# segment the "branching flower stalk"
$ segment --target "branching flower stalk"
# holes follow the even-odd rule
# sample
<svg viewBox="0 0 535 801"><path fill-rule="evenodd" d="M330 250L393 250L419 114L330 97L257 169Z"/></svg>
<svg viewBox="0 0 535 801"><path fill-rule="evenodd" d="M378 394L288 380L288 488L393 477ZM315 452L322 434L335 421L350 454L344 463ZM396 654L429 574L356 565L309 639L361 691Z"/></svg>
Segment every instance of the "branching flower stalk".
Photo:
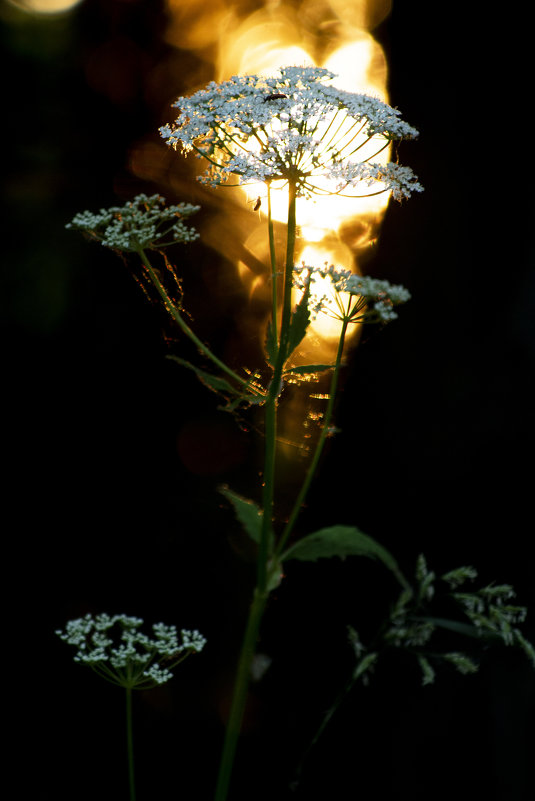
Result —
<svg viewBox="0 0 535 801"><path fill-rule="evenodd" d="M182 331L193 343L199 352L207 358L244 391L261 400L263 395L255 384L243 378L216 356L206 343L202 342L184 319L180 303L172 299L149 259L146 251L151 250L162 253L164 249L176 244L194 242L199 236L195 228L186 225L185 221L201 207L186 203L166 206L165 198L160 195L148 196L140 193L131 201L120 207L111 207L95 213L87 211L77 214L66 228L83 231L90 239L100 242L104 246L121 253L135 253L142 263L147 276L159 295L165 308Z"/></svg>
<svg viewBox="0 0 535 801"><path fill-rule="evenodd" d="M211 349L203 342L198 337L184 319L178 306L173 302L163 284L159 279L150 262L144 249L139 246L136 251L141 261L145 267L150 278L161 298L166 309L182 331L195 345L200 353L205 356L217 367L245 390L245 388L262 397L252 385L246 380L241 377L213 353Z"/></svg>
<svg viewBox="0 0 535 801"><path fill-rule="evenodd" d="M366 649L352 628L348 634L357 661L351 676L325 717L310 747L314 746L337 709L358 679L365 682L382 650L403 647L415 655L426 685L433 680L436 655L426 650L433 631L442 628L465 635L492 638L521 647L535 665L535 650L518 629L526 610L508 602L515 594L509 585L488 586L476 592L456 591L476 575L473 568L460 568L442 576L470 623L431 617L425 606L433 598L435 574L427 570L423 556L418 560L415 585L408 582L388 550L353 525L337 524L294 538L296 523L317 470L327 439L334 433L333 418L347 332L351 324L387 323L398 317L395 308L410 298L406 288L327 265L295 265L298 204L318 196L365 197L386 192L397 201L423 190L410 168L392 162L376 161L392 142L417 137L417 131L402 120L399 112L376 98L339 90L330 71L311 67L283 67L270 77L254 75L236 77L175 101L180 114L174 124L159 129L163 138L172 148L195 153L208 167L200 179L215 186L259 185L265 187L271 282L271 315L265 343L265 356L272 375L264 388L254 371L244 378L226 364L194 333L183 312L180 284L163 248L196 240L198 234L185 222L199 208L185 203L167 206L160 195L139 195L124 206L76 215L69 226L119 253L135 254L141 261L144 281L150 284L181 331L220 374L215 376L179 357L169 357L194 372L211 389L226 398L229 411L244 403L264 405L264 462L260 505L221 487L249 538L257 545L256 581L245 629L215 791L215 801L227 801L259 631L270 592L280 583L287 560L315 561L321 558L363 556L381 561L401 585L401 593L374 642ZM79 647L75 660L88 664L104 678L125 688L130 799L135 801L132 728L132 689L159 685L170 678L169 668L205 644L198 632L183 631L180 644L174 627L153 626L155 642L139 631L141 620L124 616L88 616L68 623L60 638ZM284 381L331 370L332 374L323 421L315 449L286 523L276 518L277 414ZM306 335L311 316L323 313L337 320L341 330L334 364L293 365L292 355ZM273 191L287 191L286 247L283 259L276 253L272 211ZM160 252L180 291L177 300L149 258L149 250ZM464 653L453 651L437 655L463 673L475 672L475 663ZM314 290L320 282L331 286L323 297ZM292 289L303 292L298 304L292 309ZM121 644L114 648L111 630L121 633ZM166 668L155 661L158 655L166 660Z"/></svg>
<svg viewBox="0 0 535 801"><path fill-rule="evenodd" d="M319 438L304 480L284 529L273 549L269 547L273 540L272 528L266 525L268 504L273 502L273 491L264 494L262 537L266 536L268 563L264 561L261 538L258 559L258 566L266 564L267 576L259 572L257 586L251 609L239 666L235 692L236 708L236 717L229 720L218 787L221 796L216 794L216 801L226 798L231 766L239 732L237 721L241 721L249 679L250 666L261 619L270 590L278 584L285 547L294 527L317 469L325 443L332 432L331 426L347 330L350 324L385 323L397 317L393 307L409 299L410 295L404 287L392 285L387 282L354 275L348 271L336 270L332 265L319 268L303 266L294 271L294 279L291 286L302 286L307 297L312 282L318 277L331 279L334 297L317 300L315 311L327 314L340 321L341 326L336 356L329 388L329 397ZM273 405L272 417L268 417L269 397L266 403L266 467L269 461L270 473L264 473L264 491L269 477L273 487L275 472L276 413L277 407L277 397ZM403 587L407 587L403 577L395 567L393 571ZM282 351L282 332L278 353Z"/></svg>
<svg viewBox="0 0 535 801"><path fill-rule="evenodd" d="M328 399L318 440L304 480L298 495L295 501L286 524L277 545L276 556L280 556L292 532L318 467L325 443L332 431L331 426L344 348L347 329L350 323L350 319L344 318L342 321L334 366L328 391Z"/></svg>
<svg viewBox="0 0 535 801"><path fill-rule="evenodd" d="M314 312L324 314L340 322L339 340L328 393L328 400L318 441L303 482L276 548L276 557L280 557L291 534L317 470L326 440L333 434L332 421L348 325L372 323L384 324L398 317L394 307L409 300L411 294L401 285L393 285L386 281L356 275L347 270L336 269L333 265L325 265L321 268L307 266L303 264L294 270L295 275L294 284L305 292L309 292L312 284L318 279L328 279L332 290L330 294L316 299Z"/></svg>
<svg viewBox="0 0 535 801"><path fill-rule="evenodd" d="M246 530L257 545L257 577L241 651L214 801L226 801L245 704L254 652L269 593L280 581L283 561L289 559L314 560L321 557L361 555L380 559L405 587L406 583L393 557L375 541L352 526L332 526L288 543L332 427L332 418L347 327L353 322L387 322L396 317L393 306L408 299L408 291L328 267L295 268L298 203L320 196L366 197L387 192L397 201L423 190L410 168L375 160L393 142L417 137L417 131L402 120L399 112L376 98L340 90L333 85L334 75L325 69L310 67L284 67L271 77L253 75L236 77L175 101L180 113L174 124L160 128L161 135L171 147L198 155L208 167L200 179L215 186L264 185L267 191L268 216L267 225L272 286L272 317L267 330L266 359L272 373L267 388L261 387L256 377L245 379L229 368L199 339L183 317L181 300L174 300L151 263L147 251L194 240L198 235L183 222L198 209L188 204L164 207L162 197L140 195L124 206L76 216L69 227L76 228L116 251L138 254L148 280L181 330L225 377L211 375L178 357L171 357L195 372L210 388L227 396L230 410L240 403L263 403L265 446L261 508L229 491L227 495ZM274 487L277 464L277 410L285 380L293 375L313 374L333 368L329 400L316 450L286 526L276 542ZM291 366L291 356L307 333L311 311L332 314L342 323L335 365ZM287 191L286 245L282 269L275 248L272 212L272 192ZM318 276L332 280L335 306L312 298L311 285ZM301 284L304 296L292 310L292 289Z"/></svg>
<svg viewBox="0 0 535 801"><path fill-rule="evenodd" d="M238 184L264 183L267 187L268 207L268 231L272 280L272 319L268 332L268 361L273 370L265 401L264 420L265 451L260 532L258 542L257 581L243 643L214 801L226 801L248 685L250 668L262 616L270 590L278 583L282 552L291 533L314 474L330 427L346 331L356 315L344 315L329 401L318 446L303 485L282 536L276 546L273 520L277 430L277 408L287 361L306 332L309 314L292 313L296 238L296 199L328 194L348 194L354 197L390 192L398 200L422 189L410 169L396 164L378 164L372 160L394 140L417 137L416 130L402 121L398 112L375 98L345 92L332 86L333 74L320 68L285 67L272 77L254 76L235 77L220 84L212 83L189 98L179 98L174 105L181 111L175 123L161 128L162 137L172 146L205 159L208 168L201 179L214 185L228 185L234 176ZM277 269L271 210L271 191L285 185L288 194L287 233L280 315L278 322Z"/></svg>

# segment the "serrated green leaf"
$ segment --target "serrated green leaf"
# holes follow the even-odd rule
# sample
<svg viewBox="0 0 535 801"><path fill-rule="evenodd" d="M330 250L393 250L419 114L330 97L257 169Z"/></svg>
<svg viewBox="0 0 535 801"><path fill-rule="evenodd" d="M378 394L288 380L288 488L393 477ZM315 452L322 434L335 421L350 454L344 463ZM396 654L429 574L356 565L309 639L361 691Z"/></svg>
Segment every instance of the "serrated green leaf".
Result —
<svg viewBox="0 0 535 801"><path fill-rule="evenodd" d="M342 559L348 556L365 556L379 559L392 571L403 586L408 586L406 581L402 575L394 558L384 547L355 527L339 525L322 529L304 537L289 548L281 557L282 562L288 559L298 559L304 561L315 561L320 558L328 558L336 556Z"/></svg>
<svg viewBox="0 0 535 801"><path fill-rule="evenodd" d="M301 374L316 373L321 372L335 368L336 364L313 364L309 365L302 365L289 368L283 371L283 375L294 374L303 375Z"/></svg>
<svg viewBox="0 0 535 801"><path fill-rule="evenodd" d="M287 360L303 339L306 334L307 329L310 323L310 314L308 306L310 295L310 289L308 285L291 316L288 334L287 345L287 349L285 355L285 360Z"/></svg>
<svg viewBox="0 0 535 801"><path fill-rule="evenodd" d="M256 503L241 496L226 487L222 487L219 491L231 502L235 510L236 516L251 539L257 544L261 541L262 515L260 508Z"/></svg>

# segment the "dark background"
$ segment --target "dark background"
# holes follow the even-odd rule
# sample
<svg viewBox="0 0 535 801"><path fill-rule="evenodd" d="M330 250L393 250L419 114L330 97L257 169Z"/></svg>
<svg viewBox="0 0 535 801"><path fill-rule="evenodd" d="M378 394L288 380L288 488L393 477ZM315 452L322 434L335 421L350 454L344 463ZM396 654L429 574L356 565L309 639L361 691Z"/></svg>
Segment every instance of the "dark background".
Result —
<svg viewBox="0 0 535 801"><path fill-rule="evenodd" d="M53 630L85 612L115 611L201 630L209 640L204 653L185 662L173 683L135 698L139 797L211 798L232 676L254 574L251 557L217 488L222 482L253 495L260 463L254 417L237 420L217 409L218 399L164 356L182 350L159 307L149 305L121 259L63 228L76 212L117 203L140 191L163 191L172 200L197 200L187 173L162 171L162 184L142 178L131 169L140 140L159 146L157 131L174 96L213 77L209 59L165 43L166 10L161 2L85 0L69 14L47 17L29 14L5 2L0 9L4 85L2 319L6 518L5 605L9 699L14 704L17 796L44 799L126 798L121 694L75 664ZM401 152L427 189L406 204L389 206L370 273L407 285L413 298L396 323L366 339L347 368L336 422L344 433L332 442L300 526L303 533L334 522L355 524L387 545L408 574L422 551L438 574L464 563L477 566L482 582L511 582L530 613L525 633L534 640L533 494L535 293L529 104L532 75L525 21L516 7L491 13L486 4L394 4L392 14L373 31L388 55L390 100L422 134ZM355 691L318 745L295 793L286 790L297 759L352 667L344 629L349 622L366 638L385 614L397 588L374 563L352 561L290 566L267 611L259 649L274 660L263 681L254 687L231 798L479 798L520 801L534 798L534 675L524 656L509 648L484 653L479 675L465 678L446 670L432 687L422 688L417 665L402 659L385 660L368 688ZM239 359L240 324L247 302L230 261L199 242L177 254L197 329L223 353L228 342ZM240 343L248 355L258 344ZM243 3L243 15L257 6Z"/></svg>

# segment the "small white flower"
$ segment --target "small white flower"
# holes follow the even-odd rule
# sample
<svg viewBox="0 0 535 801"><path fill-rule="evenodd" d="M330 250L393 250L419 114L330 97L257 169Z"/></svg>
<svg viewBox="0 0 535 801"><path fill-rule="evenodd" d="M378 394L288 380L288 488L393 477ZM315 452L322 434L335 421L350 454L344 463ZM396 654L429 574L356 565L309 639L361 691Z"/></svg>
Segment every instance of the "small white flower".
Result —
<svg viewBox="0 0 535 801"><path fill-rule="evenodd" d="M167 682L173 675L169 670L160 668L159 664L153 664L148 670L144 671L143 675L153 681L157 684L162 684Z"/></svg>
<svg viewBox="0 0 535 801"><path fill-rule="evenodd" d="M191 631L187 630L181 630L182 641L185 648L190 648L200 653L206 643L206 639L196 630Z"/></svg>

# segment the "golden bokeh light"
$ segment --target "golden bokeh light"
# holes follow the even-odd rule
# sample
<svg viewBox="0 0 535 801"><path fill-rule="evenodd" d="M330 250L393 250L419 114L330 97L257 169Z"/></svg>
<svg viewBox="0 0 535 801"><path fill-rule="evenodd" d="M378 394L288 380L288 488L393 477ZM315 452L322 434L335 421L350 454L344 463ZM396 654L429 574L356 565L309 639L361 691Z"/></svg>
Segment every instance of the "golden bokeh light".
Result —
<svg viewBox="0 0 535 801"><path fill-rule="evenodd" d="M53 15L68 12L81 3L84 0L7 0L10 4L21 10L29 13L45 15Z"/></svg>
<svg viewBox="0 0 535 801"><path fill-rule="evenodd" d="M167 24L164 36L168 43L181 49L201 51L218 43L221 39L221 32L225 27L229 12L228 6L225 0L209 0L201 5L198 0L166 0Z"/></svg>
<svg viewBox="0 0 535 801"><path fill-rule="evenodd" d="M221 81L238 74L254 74L265 75L271 73L279 67L291 64L314 66L314 61L307 50L308 36L300 27L293 11L281 4L276 8L263 9L252 14L239 24L229 16L227 23L227 31L221 41L218 54L216 80Z"/></svg>

